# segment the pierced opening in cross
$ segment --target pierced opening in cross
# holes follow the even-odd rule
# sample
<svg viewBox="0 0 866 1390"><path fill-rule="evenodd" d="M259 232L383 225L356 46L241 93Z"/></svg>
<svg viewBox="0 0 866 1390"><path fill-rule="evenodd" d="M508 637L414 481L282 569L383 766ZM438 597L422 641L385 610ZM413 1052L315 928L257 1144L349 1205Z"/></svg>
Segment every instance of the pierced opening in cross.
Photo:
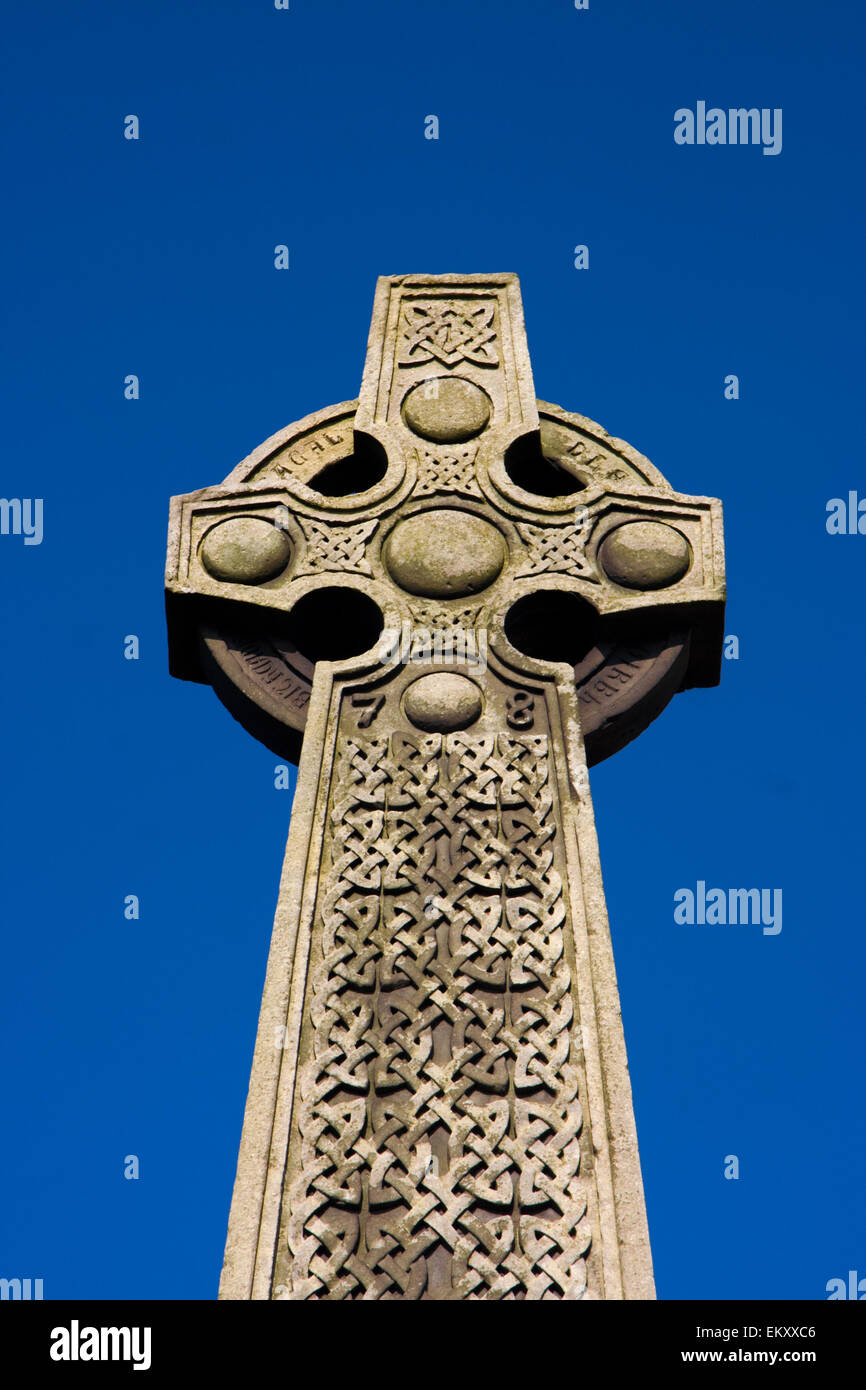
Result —
<svg viewBox="0 0 866 1390"><path fill-rule="evenodd" d="M289 617L289 629L292 640L309 661L344 660L358 655L374 647L383 629L384 619L379 606L369 597L355 588L328 586L309 592L295 604Z"/></svg>
<svg viewBox="0 0 866 1390"><path fill-rule="evenodd" d="M600 621L597 612L589 602L574 593L545 589L524 596L511 605L504 619L505 634L512 646L526 655L541 660L562 661L577 666L597 643Z"/></svg>
<svg viewBox="0 0 866 1390"><path fill-rule="evenodd" d="M537 437L524 437L517 440L505 451L503 463L506 473L512 482L526 492L543 497L554 497L571 495L584 489L588 483L577 474L563 467L559 461L543 453Z"/></svg>
<svg viewBox="0 0 866 1390"><path fill-rule="evenodd" d="M376 440L371 437L356 436L354 452L349 456L328 464L307 483L310 488L327 497L340 497L358 494L369 490L382 480L387 472L388 460L384 447Z"/></svg>

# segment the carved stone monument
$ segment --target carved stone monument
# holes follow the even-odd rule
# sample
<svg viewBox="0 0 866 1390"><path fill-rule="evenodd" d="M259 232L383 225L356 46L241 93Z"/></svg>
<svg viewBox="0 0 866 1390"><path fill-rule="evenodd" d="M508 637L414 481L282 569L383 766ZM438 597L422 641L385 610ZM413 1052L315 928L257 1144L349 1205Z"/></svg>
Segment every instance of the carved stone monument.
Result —
<svg viewBox="0 0 866 1390"><path fill-rule="evenodd" d="M219 485L173 499L166 583L172 673L212 684L233 715L278 754L300 762L239 1158L220 1296L227 1299L650 1299L654 1288L627 1064L586 767L635 738L678 690L719 681L724 590L720 502L675 493L648 460L586 418L536 400L516 275L388 276L379 280L360 398L318 411L270 438Z"/></svg>

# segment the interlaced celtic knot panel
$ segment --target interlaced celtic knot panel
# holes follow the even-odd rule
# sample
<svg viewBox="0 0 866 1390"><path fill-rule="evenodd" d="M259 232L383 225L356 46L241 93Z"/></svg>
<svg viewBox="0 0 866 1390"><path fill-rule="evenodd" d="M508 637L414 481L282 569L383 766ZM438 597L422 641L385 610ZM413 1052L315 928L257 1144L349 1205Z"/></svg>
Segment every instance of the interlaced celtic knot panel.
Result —
<svg viewBox="0 0 866 1390"><path fill-rule="evenodd" d="M298 572L330 571L371 574L370 565L366 555L366 546L378 524L377 520L351 524L341 524L330 520L326 522L299 515L298 521L307 542L306 562L298 567Z"/></svg>
<svg viewBox="0 0 866 1390"><path fill-rule="evenodd" d="M483 495L477 481L475 463L477 447L436 451L421 448L414 451L418 467L418 478L414 495L418 497L440 493L456 494L481 499Z"/></svg>
<svg viewBox="0 0 866 1390"><path fill-rule="evenodd" d="M495 318L495 299L477 301L437 299L421 302L407 302L404 307L399 361L404 365L416 365L436 361L448 368L465 361L481 366L494 367L499 364Z"/></svg>
<svg viewBox="0 0 866 1390"><path fill-rule="evenodd" d="M312 1007L303 1038L273 1296L293 1299L579 1299L586 1296L590 1235L586 1183L580 1173L581 1111L570 968L564 952L566 908L556 852L557 834L548 739L545 734L397 734L368 739L342 732L330 808L331 839L307 988Z"/></svg>
<svg viewBox="0 0 866 1390"><path fill-rule="evenodd" d="M564 573L594 582L598 582L592 565L583 552L590 532L590 517L584 508L581 514L574 521L556 526L544 527L526 523L518 523L517 529L529 552L520 569L520 577L551 573Z"/></svg>

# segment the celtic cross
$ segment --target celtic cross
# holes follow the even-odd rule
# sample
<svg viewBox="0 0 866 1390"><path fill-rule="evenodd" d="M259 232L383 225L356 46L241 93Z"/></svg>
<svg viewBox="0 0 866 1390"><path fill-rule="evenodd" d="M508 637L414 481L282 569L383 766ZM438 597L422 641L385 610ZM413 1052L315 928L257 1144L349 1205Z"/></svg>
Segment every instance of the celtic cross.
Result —
<svg viewBox="0 0 866 1390"><path fill-rule="evenodd" d="M173 499L166 582L172 672L213 686L237 719L283 758L301 756L243 1131L220 1296L231 1299L635 1299L655 1297L628 1072L586 767L634 738L680 688L718 683L724 590L720 503L675 493L647 459L585 418L536 401L516 275L391 276L379 279L360 398L311 415L270 438L219 485Z"/></svg>

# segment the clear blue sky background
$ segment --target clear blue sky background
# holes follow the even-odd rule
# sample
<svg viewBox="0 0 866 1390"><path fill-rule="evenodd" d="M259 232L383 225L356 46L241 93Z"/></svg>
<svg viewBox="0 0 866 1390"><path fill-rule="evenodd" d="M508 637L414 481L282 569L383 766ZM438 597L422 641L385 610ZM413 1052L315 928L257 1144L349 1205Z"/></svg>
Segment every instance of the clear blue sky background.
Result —
<svg viewBox="0 0 866 1390"><path fill-rule="evenodd" d="M520 273L538 396L589 415L651 457L678 490L724 499L730 592L727 629L741 640L719 689L681 694L643 738L592 774L660 1297L824 1299L827 1280L866 1268L863 1105L863 537L826 534L826 500L866 486L863 443L863 11L853 0L595 1L582 13L568 0L443 0L432 6L385 0L292 0L288 13L263 0L59 4L6 7L3 57L5 342L3 496L45 498L43 545L2 535L3 911L0 1276L43 1277L46 1297L215 1297L290 799L274 787L275 757L239 728L208 689L168 678L162 590L168 497L219 481L258 442L296 417L357 394L377 273L496 270ZM783 150L675 146L673 112L697 102L784 109ZM713 886L783 888L783 932L675 925L672 895L701 879ZM123 920L124 895L140 895L140 921ZM124 635L140 636L140 661L123 660ZM273 269L275 244L291 247L291 270ZM574 244L590 246L590 270L573 269ZM140 376L141 400L123 400L126 374ZM124 1155L140 1156L140 1180L123 1179ZM739 374L741 399L723 399L726 374ZM122 138L128 113L142 122L138 143ZM425 115L439 115L439 142L424 140ZM727 1154L740 1157L739 1181L722 1177Z"/></svg>

